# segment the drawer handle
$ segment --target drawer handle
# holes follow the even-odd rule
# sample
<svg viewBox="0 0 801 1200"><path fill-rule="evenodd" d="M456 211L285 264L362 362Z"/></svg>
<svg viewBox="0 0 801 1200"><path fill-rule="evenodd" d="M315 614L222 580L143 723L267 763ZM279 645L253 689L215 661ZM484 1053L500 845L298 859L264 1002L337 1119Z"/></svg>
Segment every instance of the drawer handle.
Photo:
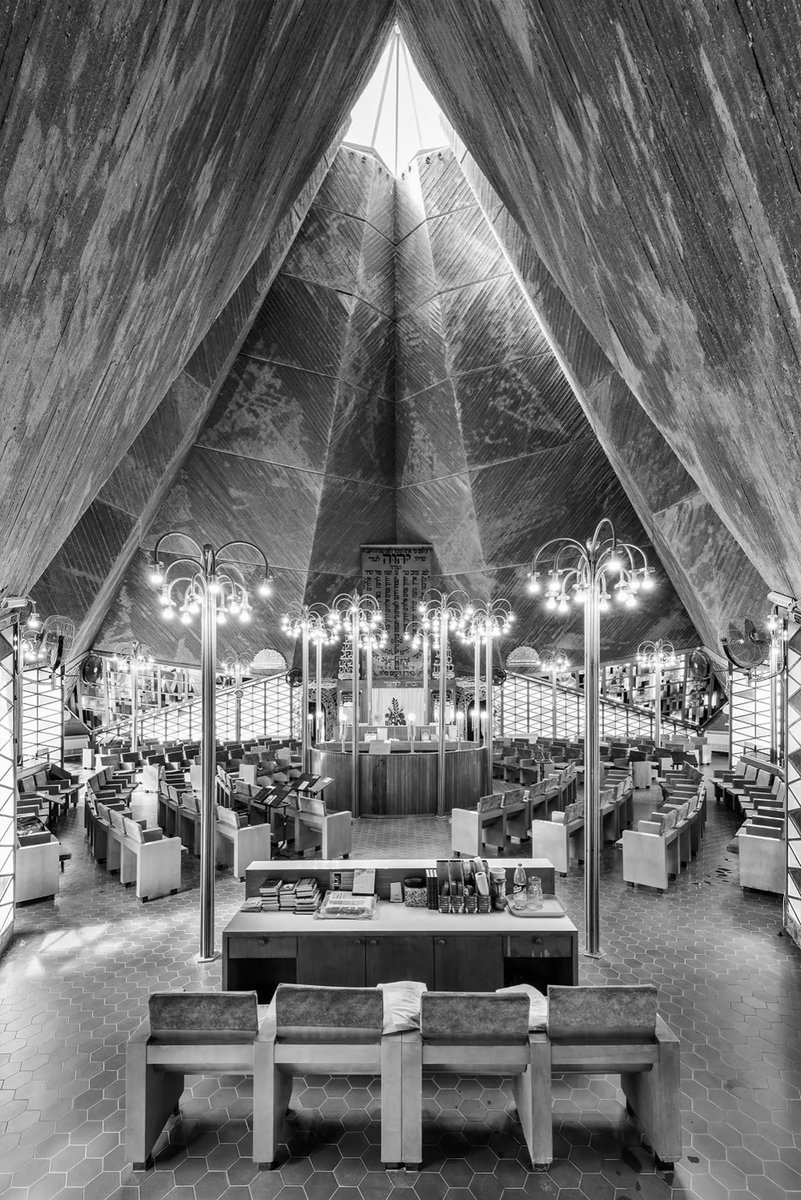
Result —
<svg viewBox="0 0 801 1200"><path fill-rule="evenodd" d="M438 938L434 940L436 940L436 944L442 946L446 945L446 939L442 938Z"/></svg>
<svg viewBox="0 0 801 1200"><path fill-rule="evenodd" d="M362 944L362 939L358 937L354 939L354 944L358 945Z"/></svg>
<svg viewBox="0 0 801 1200"><path fill-rule="evenodd" d="M544 943L544 938L540 936L533 939L534 943L535 944L540 945Z"/></svg>
<svg viewBox="0 0 801 1200"><path fill-rule="evenodd" d="M369 944L374 946L379 944L377 938L371 938L373 939L369 939Z"/></svg>

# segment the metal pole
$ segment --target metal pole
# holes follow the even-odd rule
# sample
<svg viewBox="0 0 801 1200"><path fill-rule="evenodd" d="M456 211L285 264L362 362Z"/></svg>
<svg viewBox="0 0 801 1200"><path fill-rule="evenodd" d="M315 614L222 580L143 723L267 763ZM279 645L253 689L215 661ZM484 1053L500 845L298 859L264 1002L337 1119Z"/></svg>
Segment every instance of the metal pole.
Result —
<svg viewBox="0 0 801 1200"><path fill-rule="evenodd" d="M662 673L661 650L658 649L654 655L655 688L654 729L655 746L658 750L661 746L662 727L661 722L661 705Z"/></svg>
<svg viewBox="0 0 801 1200"><path fill-rule="evenodd" d="M421 724L429 724L431 719L430 686L430 640L428 631L423 630L422 637L423 671L423 711L421 720Z"/></svg>
<svg viewBox="0 0 801 1200"><path fill-rule="evenodd" d="M131 701L132 719L130 748L132 753L136 752L138 747L138 649L134 644L131 660Z"/></svg>
<svg viewBox="0 0 801 1200"><path fill-rule="evenodd" d="M551 672L552 694L552 738L556 739L558 735L557 731L558 723L558 705L557 678L555 670L552 668Z"/></svg>
<svg viewBox="0 0 801 1200"><path fill-rule="evenodd" d="M480 718L480 699L481 667L480 658L481 654L480 635L477 624L474 628L474 720L472 740L477 743L481 741Z"/></svg>
<svg viewBox="0 0 801 1200"><path fill-rule="evenodd" d="M729 705L728 751L728 767L732 770L733 762L733 736L734 714L734 696L733 692L734 678L733 666L729 662L727 670L727 682Z"/></svg>
<svg viewBox="0 0 801 1200"><path fill-rule="evenodd" d="M358 817L360 813L359 778L359 735L358 731L359 721L359 615L358 595L354 594L354 610L351 617L352 659L352 741L351 788L352 798L351 809L353 817Z"/></svg>
<svg viewBox="0 0 801 1200"><path fill-rule="evenodd" d="M201 805L200 904L200 943L199 962L211 961L217 956L214 945L215 793L215 700L216 626L216 595L210 590L210 579L215 573L214 551L210 545L204 545L202 551L204 585L201 606L201 695L202 713L201 736Z"/></svg>
<svg viewBox="0 0 801 1200"><path fill-rule="evenodd" d="M302 679L301 704L301 756L302 770L306 773L309 769L309 741L308 718L309 683L309 639L308 616L305 612L301 619Z"/></svg>
<svg viewBox="0 0 801 1200"><path fill-rule="evenodd" d="M373 667L373 637L371 632L367 638L366 653L365 701L366 719L367 725L372 725L373 718L372 711L372 689Z"/></svg>
<svg viewBox="0 0 801 1200"><path fill-rule="evenodd" d="M776 641L774 637L771 642L770 663L770 745L771 761L776 763L778 750L778 702L779 698L778 657Z"/></svg>
<svg viewBox="0 0 801 1200"><path fill-rule="evenodd" d="M322 667L322 639L319 635L316 640L315 651L316 649L316 675L315 673L316 687L315 720L315 740L321 742L325 740L325 733L322 715L323 711L321 693Z"/></svg>
<svg viewBox="0 0 801 1200"><path fill-rule="evenodd" d="M235 730L234 734L236 743L239 743L241 739L241 711L242 689L242 666L238 659L235 663Z"/></svg>
<svg viewBox="0 0 801 1200"><path fill-rule="evenodd" d="M12 645L13 649L12 670L12 682L13 696L12 705L13 723L12 738L14 762L15 767L22 766L24 753L22 716L23 706L23 674L24 664L21 643L19 614L15 612L12 616ZM13 778L11 786L16 786Z"/></svg>
<svg viewBox="0 0 801 1200"><path fill-rule="evenodd" d="M440 646L439 713L438 740L438 774L437 817L445 817L445 800L446 742L445 729L446 707L447 672L448 630L448 614L447 605L443 603L440 613Z"/></svg>
<svg viewBox="0 0 801 1200"><path fill-rule="evenodd" d="M600 816L600 748L598 703L600 632L600 608L599 583L594 562L591 562L584 608L585 726L585 830L586 836L585 897L586 954L597 956L599 952L599 888L601 823Z"/></svg>
<svg viewBox="0 0 801 1200"><path fill-rule="evenodd" d="M493 710L492 668L493 650L493 636L492 619L488 618L486 624L485 642L486 682L486 710L487 714L486 737L486 757L487 783L488 793L492 791L493 751L494 733Z"/></svg>

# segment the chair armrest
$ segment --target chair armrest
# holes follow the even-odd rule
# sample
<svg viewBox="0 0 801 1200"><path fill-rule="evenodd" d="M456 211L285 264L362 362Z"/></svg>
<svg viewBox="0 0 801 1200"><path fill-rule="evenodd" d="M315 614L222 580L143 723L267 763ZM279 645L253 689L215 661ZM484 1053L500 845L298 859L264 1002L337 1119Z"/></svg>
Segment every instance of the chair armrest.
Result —
<svg viewBox="0 0 801 1200"><path fill-rule="evenodd" d="M130 1043L146 1043L149 1039L151 1035L149 1018L145 1017L142 1021L131 1033L127 1040Z"/></svg>

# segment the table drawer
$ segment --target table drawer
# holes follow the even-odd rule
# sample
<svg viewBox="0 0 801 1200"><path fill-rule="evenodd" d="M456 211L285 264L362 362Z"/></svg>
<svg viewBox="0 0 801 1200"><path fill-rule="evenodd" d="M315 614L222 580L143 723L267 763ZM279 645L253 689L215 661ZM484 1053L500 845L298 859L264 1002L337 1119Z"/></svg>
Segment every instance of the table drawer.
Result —
<svg viewBox="0 0 801 1200"><path fill-rule="evenodd" d="M227 954L229 958L297 958L297 938L292 936L234 935L227 939Z"/></svg>
<svg viewBox="0 0 801 1200"><path fill-rule="evenodd" d="M556 958L570 957L572 953L572 937L568 934L520 934L507 936L504 940L504 957L511 958L529 958L533 957Z"/></svg>

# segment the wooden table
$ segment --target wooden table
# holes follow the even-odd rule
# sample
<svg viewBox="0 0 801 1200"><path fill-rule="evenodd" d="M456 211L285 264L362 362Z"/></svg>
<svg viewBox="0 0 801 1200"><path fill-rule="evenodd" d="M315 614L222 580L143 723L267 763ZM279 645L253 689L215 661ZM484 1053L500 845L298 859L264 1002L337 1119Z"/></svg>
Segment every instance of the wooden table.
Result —
<svg viewBox="0 0 801 1200"><path fill-rule="evenodd" d="M268 1002L279 981L342 986L371 986L396 979L417 979L438 990L491 990L517 982L529 982L545 991L548 983L574 984L578 982L577 929L567 916L551 918L520 918L503 911L484 915L446 914L422 908L412 908L380 899L373 921L327 920L291 913L238 913L223 930L222 989L257 990L260 1002ZM289 878L313 875L327 887L328 871L375 866L378 897L388 895L390 882L422 873L434 860L382 860L367 864L354 862L254 863L246 871L246 891L253 896L266 876ZM527 859L523 866L541 877L545 896L554 894L554 869L548 861ZM505 863L509 888L516 863ZM502 864L493 861L493 871Z"/></svg>

